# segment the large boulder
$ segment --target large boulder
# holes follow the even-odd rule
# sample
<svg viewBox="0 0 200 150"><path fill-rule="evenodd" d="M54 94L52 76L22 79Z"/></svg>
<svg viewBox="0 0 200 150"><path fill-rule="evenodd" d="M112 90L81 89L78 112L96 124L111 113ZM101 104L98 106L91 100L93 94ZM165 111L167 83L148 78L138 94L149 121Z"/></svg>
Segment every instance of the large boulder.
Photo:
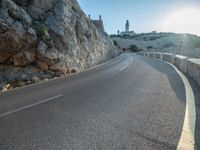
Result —
<svg viewBox="0 0 200 150"><path fill-rule="evenodd" d="M34 62L35 62L36 58L36 55L34 51L24 51L22 52L21 52L13 56L12 56L11 60L12 59L15 66L25 66Z"/></svg>
<svg viewBox="0 0 200 150"><path fill-rule="evenodd" d="M58 58L58 54L57 49L53 48L51 49L47 49L46 43L45 45L43 42L41 42L37 50L37 59L41 61L46 63L47 64L51 66L52 65L53 65L59 61Z"/></svg>
<svg viewBox="0 0 200 150"><path fill-rule="evenodd" d="M0 55L1 53L0 58L0 64L8 60L14 53L13 51L13 53L8 51L0 51Z"/></svg>
<svg viewBox="0 0 200 150"><path fill-rule="evenodd" d="M19 50L23 47L23 31L20 32L19 30L21 30L20 27L18 29L10 27L9 27L5 24L0 22L0 29L2 29L0 34L0 50L10 50L14 51Z"/></svg>
<svg viewBox="0 0 200 150"><path fill-rule="evenodd" d="M36 63L38 65L36 66L43 70L47 71L49 68L48 64L44 62L38 60Z"/></svg>

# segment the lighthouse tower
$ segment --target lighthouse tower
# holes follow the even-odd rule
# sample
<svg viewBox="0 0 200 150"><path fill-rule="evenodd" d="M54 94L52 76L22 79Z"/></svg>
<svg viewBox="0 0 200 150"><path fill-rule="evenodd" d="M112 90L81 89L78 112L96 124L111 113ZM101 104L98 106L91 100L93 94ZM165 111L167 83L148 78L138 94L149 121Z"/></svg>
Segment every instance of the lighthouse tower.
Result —
<svg viewBox="0 0 200 150"><path fill-rule="evenodd" d="M125 32L129 32L129 20L127 20L125 26Z"/></svg>
<svg viewBox="0 0 200 150"><path fill-rule="evenodd" d="M130 31L129 28L130 28L129 21L130 20L126 20L125 27L125 31L121 32L120 35L123 36L129 36L130 37L135 35L136 33L134 31Z"/></svg>

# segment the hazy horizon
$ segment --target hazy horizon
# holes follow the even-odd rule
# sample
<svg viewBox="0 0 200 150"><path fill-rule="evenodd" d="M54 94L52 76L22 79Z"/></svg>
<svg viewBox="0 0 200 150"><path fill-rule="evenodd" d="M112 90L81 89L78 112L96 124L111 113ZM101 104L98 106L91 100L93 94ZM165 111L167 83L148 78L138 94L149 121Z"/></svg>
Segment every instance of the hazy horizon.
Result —
<svg viewBox="0 0 200 150"><path fill-rule="evenodd" d="M157 31L158 32L167 32L184 33L188 33L198 35L200 35L200 20L199 22L200 14L200 1L196 0L176 0L172 1L166 0L159 1L153 0L146 0L142 1L130 0L125 1L120 0L110 1L103 0L99 1L95 0L78 0L81 7L86 14L90 14L92 19L98 19L98 16L101 15L104 22L105 30L110 34L116 34L117 30L124 31L125 21L128 19L130 23L130 30L134 30L137 33Z"/></svg>

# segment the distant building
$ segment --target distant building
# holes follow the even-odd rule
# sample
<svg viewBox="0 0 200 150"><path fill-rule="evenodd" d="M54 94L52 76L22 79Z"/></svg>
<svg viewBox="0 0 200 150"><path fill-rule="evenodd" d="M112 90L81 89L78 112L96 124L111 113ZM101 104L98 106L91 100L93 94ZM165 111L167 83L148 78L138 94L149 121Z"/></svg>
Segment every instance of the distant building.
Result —
<svg viewBox="0 0 200 150"><path fill-rule="evenodd" d="M132 36L136 34L134 31L129 31L130 25L129 24L129 20L127 20L125 26L125 31L121 32L120 35L123 36Z"/></svg>
<svg viewBox="0 0 200 150"><path fill-rule="evenodd" d="M104 33L105 31L104 32L104 27L101 15L99 15L99 20L95 20L91 19L91 16L90 15L88 16L89 18L100 32Z"/></svg>
<svg viewBox="0 0 200 150"><path fill-rule="evenodd" d="M120 35L120 31L118 29L117 34L118 35Z"/></svg>
<svg viewBox="0 0 200 150"><path fill-rule="evenodd" d="M110 37L109 36L105 31L104 28L103 19L102 21L102 17L103 16L99 15L99 19L97 20L95 20L91 19L91 16L89 14L88 17L94 25L98 31L98 32L102 34L106 37Z"/></svg>
<svg viewBox="0 0 200 150"><path fill-rule="evenodd" d="M129 21L127 19L125 26L125 32L129 32Z"/></svg>

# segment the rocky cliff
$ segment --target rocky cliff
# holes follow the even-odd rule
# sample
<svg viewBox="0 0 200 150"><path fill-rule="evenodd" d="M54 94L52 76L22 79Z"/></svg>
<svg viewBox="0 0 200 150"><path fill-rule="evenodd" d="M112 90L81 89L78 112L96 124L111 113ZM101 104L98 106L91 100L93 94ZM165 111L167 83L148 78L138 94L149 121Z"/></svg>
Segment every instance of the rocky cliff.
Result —
<svg viewBox="0 0 200 150"><path fill-rule="evenodd" d="M23 76L27 80L39 73L41 77L43 73L54 75L54 73L59 74L65 74L77 70L77 71L94 66L111 58L116 56L118 53L112 42L104 32L105 31L98 30L90 19L84 14L76 0L1 0L0 3L0 67L0 82L7 82L11 80L23 80ZM10 73L10 77L6 75Z"/></svg>

